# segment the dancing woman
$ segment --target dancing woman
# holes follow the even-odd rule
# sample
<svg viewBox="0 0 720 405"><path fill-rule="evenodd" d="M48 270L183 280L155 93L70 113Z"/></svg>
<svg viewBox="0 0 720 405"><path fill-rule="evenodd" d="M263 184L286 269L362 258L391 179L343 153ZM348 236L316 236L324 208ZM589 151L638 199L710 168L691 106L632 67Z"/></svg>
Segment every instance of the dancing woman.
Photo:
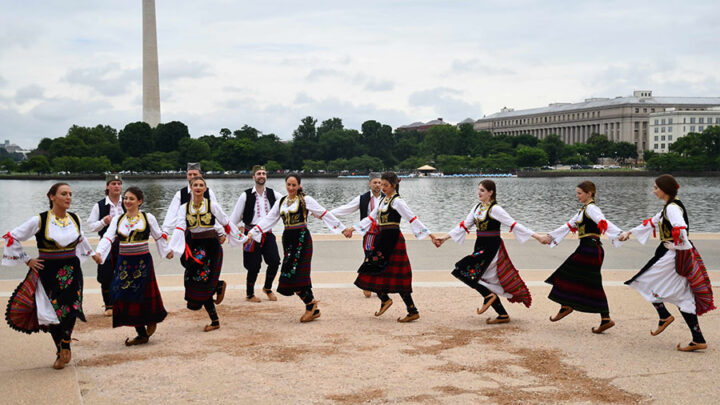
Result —
<svg viewBox="0 0 720 405"><path fill-rule="evenodd" d="M12 295L7 306L6 319L11 328L28 334L42 330L51 334L57 351L53 368L62 369L71 359L70 342L76 319L86 322L82 307L83 291L83 277L80 265L81 261L92 255L92 249L82 231L77 215L68 211L72 201L72 191L67 183L55 183L47 193L51 209L29 219L20 226L5 234L6 244L2 264L7 265L26 264L29 268L28 274ZM24 250L21 243L35 235L39 254L38 258L31 258Z"/></svg>
<svg viewBox="0 0 720 405"><path fill-rule="evenodd" d="M579 246L575 251L545 282L554 286L549 295L550 299L562 305L556 316L549 319L553 322L558 321L575 310L590 313L598 313L602 316L600 326L591 328L593 333L600 333L616 325L610 317L607 299L602 284L601 269L604 257L604 252L600 239L600 235L605 233L615 244L622 231L611 222L607 220L595 202L596 186L590 181L582 181L576 188L576 198L583 205L576 215L571 218L568 222L544 237L542 242L550 243L552 248L562 241L570 232L578 234Z"/></svg>
<svg viewBox="0 0 720 405"><path fill-rule="evenodd" d="M333 233L339 233L343 231L344 227L337 218L320 205L315 199L305 194L301 186L301 177L294 173L286 176L285 180L287 195L276 201L269 213L258 223L253 227L248 236L260 244L265 233L270 231L281 217L285 228L282 235L283 252L284 251L277 292L285 296L298 295L305 305L305 313L300 317L300 322L309 322L321 316L318 306L318 301L314 299L311 277L311 264L313 249L312 238L307 226L308 213L320 218Z"/></svg>
<svg viewBox="0 0 720 405"><path fill-rule="evenodd" d="M652 233L654 237L658 229L661 241L654 255L638 273L625 283L636 289L642 297L654 305L659 317L658 328L650 334L656 336L666 329L675 319L665 307L664 302L672 303L678 307L692 334L692 340L687 346L677 345L679 351L693 351L707 348L707 344L700 329L698 316L715 309L711 283L701 257L688 237L690 228L687 210L681 201L677 199L679 184L673 176L666 174L655 179L654 194L665 203L662 211L631 230L622 234L620 240L626 240L634 233L642 245L646 243Z"/></svg>
<svg viewBox="0 0 720 405"><path fill-rule="evenodd" d="M364 234L376 226L378 231L373 242L372 249L366 253L366 257L358 272L355 285L363 290L375 292L381 301L380 311L375 312L375 316L379 316L386 312L393 302L387 294L392 293L399 293L407 308L407 316L398 318L398 322L409 322L419 319L419 313L412 299L412 270L406 250L405 240L400 230L400 220L404 219L410 222L413 233L417 239L422 239L428 236L435 242L435 237L416 217L398 193L400 180L394 172L386 172L381 175L381 188L385 196L382 201L367 217L351 228L346 229L343 234L350 238L354 229Z"/></svg>
<svg viewBox="0 0 720 405"><path fill-rule="evenodd" d="M184 283L187 308L191 310L198 310L204 306L212 322L204 327L205 332L219 329L220 325L215 305L221 303L224 298L226 283L219 279L222 267L223 255L222 243L229 237L232 246L241 243L246 239L229 220L219 204L214 203L211 198L206 197L207 186L205 180L198 176L190 181L192 196L189 202L182 204L178 209L174 223L176 227L170 242L170 249L181 258L181 263L185 268Z"/></svg>
<svg viewBox="0 0 720 405"><path fill-rule="evenodd" d="M516 222L497 202L496 184L491 180L482 180L478 187L478 195L480 202L469 213L464 221L450 231L448 235L437 239L436 246L440 247L444 241L451 238L460 244L464 242L466 236L474 226L477 236L472 254L456 263L452 275L480 293L484 298L483 306L476 311L482 315L491 305L498 315L495 319L489 318L485 322L489 324L509 323L510 318L500 300L500 296L507 298L511 302L519 302L530 308L532 300L530 293L510 259L500 234L501 225L506 225L520 243L526 242L531 237L542 242L542 236Z"/></svg>
<svg viewBox="0 0 720 405"><path fill-rule="evenodd" d="M113 218L96 249L95 261L100 265L106 260L116 242L119 241L119 253L113 279L110 285L110 292L112 307L113 327L126 326L135 327L137 335L133 340L126 339L125 344L129 346L147 343L157 327L157 323L162 322L167 315L157 283L152 256L149 251L148 241L151 236L155 240L160 256L171 259L174 253L167 248L167 235L163 233L156 219L152 214L141 211L140 207L144 200L144 193L137 187L129 187L124 194L123 200L126 212Z"/></svg>

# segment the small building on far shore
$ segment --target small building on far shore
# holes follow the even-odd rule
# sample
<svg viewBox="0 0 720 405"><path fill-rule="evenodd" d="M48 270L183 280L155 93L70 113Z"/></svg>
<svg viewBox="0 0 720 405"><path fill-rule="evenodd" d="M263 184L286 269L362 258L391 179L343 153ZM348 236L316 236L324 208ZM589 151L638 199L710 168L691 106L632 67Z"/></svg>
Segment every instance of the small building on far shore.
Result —
<svg viewBox="0 0 720 405"><path fill-rule="evenodd" d="M435 126L444 125L452 125L443 121L443 118L440 117L435 120L432 120L425 123L421 122L415 122L411 124L400 126L396 128L396 131L413 131L424 132Z"/></svg>

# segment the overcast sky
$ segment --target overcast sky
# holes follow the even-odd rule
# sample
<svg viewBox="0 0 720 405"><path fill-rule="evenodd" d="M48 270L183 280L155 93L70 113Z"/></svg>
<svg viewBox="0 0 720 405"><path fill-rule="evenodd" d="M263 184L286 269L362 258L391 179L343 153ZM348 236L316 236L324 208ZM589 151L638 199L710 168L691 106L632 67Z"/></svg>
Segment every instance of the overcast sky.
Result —
<svg viewBox="0 0 720 405"><path fill-rule="evenodd" d="M589 97L629 96L634 89L650 89L657 96L720 96L719 3L715 1L426 1L420 0L312 1L156 0L162 122L178 120L187 124L193 137L218 133L220 128L237 129L246 124L288 140L303 117L311 115L320 121L339 116L347 127L359 129L363 121L374 119L393 127L442 117L452 123L497 112L504 106L520 109L543 106L553 102L577 102ZM26 148L34 148L41 138L64 136L71 125L108 124L120 130L127 123L142 120L142 27L141 0L27 1L4 1L0 9L0 142L8 139Z"/></svg>

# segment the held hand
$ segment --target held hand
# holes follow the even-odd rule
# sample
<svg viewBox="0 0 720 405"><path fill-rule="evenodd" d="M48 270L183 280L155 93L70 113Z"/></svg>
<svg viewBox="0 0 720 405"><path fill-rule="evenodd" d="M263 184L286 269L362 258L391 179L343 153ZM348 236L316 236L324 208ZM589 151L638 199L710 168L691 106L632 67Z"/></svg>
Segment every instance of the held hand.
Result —
<svg viewBox="0 0 720 405"><path fill-rule="evenodd" d="M341 232L346 238L350 238L352 237L353 229L355 228L347 228Z"/></svg>
<svg viewBox="0 0 720 405"><path fill-rule="evenodd" d="M538 240L540 243L548 245L551 244L552 240L552 236L551 238L550 235L545 235L540 237Z"/></svg>
<svg viewBox="0 0 720 405"><path fill-rule="evenodd" d="M113 216L107 215L101 220L106 224L104 225L109 225L112 219L112 217Z"/></svg>
<svg viewBox="0 0 720 405"><path fill-rule="evenodd" d="M218 238L220 244L223 244L226 240L226 236L224 235L223 235Z"/></svg>
<svg viewBox="0 0 720 405"><path fill-rule="evenodd" d="M619 237L618 236L618 240L623 242L628 240L630 236L631 233L628 231L626 232L621 233Z"/></svg>
<svg viewBox="0 0 720 405"><path fill-rule="evenodd" d="M102 263L102 259L99 253L95 253L92 257L94 261L98 264L100 264Z"/></svg>
<svg viewBox="0 0 720 405"><path fill-rule="evenodd" d="M169 259L173 259L174 255L174 253L175 252L171 251L167 254L166 258Z"/></svg>
<svg viewBox="0 0 720 405"><path fill-rule="evenodd" d="M662 244L669 250L677 250L673 242L667 241Z"/></svg>
<svg viewBox="0 0 720 405"><path fill-rule="evenodd" d="M44 267L43 263L42 265L43 259L30 259L27 263L28 267L32 269L38 270L42 270Z"/></svg>
<svg viewBox="0 0 720 405"><path fill-rule="evenodd" d="M239 233L241 234L245 234L245 228L244 226L240 226L239 228L238 226Z"/></svg>

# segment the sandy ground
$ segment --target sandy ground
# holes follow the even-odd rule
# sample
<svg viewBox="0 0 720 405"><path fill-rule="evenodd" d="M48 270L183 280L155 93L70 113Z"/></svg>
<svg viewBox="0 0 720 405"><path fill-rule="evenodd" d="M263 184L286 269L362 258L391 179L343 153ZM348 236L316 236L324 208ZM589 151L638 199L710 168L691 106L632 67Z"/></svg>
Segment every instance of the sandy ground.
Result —
<svg viewBox="0 0 720 405"><path fill-rule="evenodd" d="M48 334L23 335L0 325L0 395L4 403L132 403L136 404L195 403L426 403L430 404L487 403L717 403L718 394L720 311L712 311L699 319L710 348L704 352L678 353L676 343L689 343L691 336L676 307L668 307L677 319L665 332L653 338L648 332L656 326L656 314L650 305L621 282L633 274L637 263L624 263L619 259L607 266L604 277L613 318L618 325L599 336L589 331L599 323L599 316L575 312L556 324L548 321L558 306L546 298L550 288L542 283L551 268L534 268L522 273L533 295L532 308L504 302L513 321L505 325L487 325L485 321L494 311L478 316L474 310L482 301L474 290L458 285L447 270L422 270L415 273L415 300L422 318L406 325L395 321L406 312L398 295L391 296L396 303L381 317L372 316L379 306L378 298L366 299L358 289L351 287L354 271L313 271L313 278L322 316L314 322L301 324L298 319L305 309L297 297L280 297L278 302L249 303L244 300L244 272L224 276L231 286L223 303L218 307L222 328L207 334L201 330L208 321L205 311L191 312L184 307L181 275L158 276L169 315L147 345L125 348L124 339L135 335L133 328L111 328L111 319L103 317L96 281L86 277L85 311L89 322L76 325L72 362L62 371L53 370L54 348ZM323 255L358 257L357 246L332 250L318 242L315 261L322 270ZM414 264L433 252L424 245L410 244L410 257ZM538 261L533 249L510 254L515 263ZM719 264L710 253L706 259L717 289ZM0 280L0 291L6 297L18 282ZM704 248L707 253L718 240L710 238ZM570 241L565 248L570 252L576 245ZM556 266L555 260L544 264Z"/></svg>

